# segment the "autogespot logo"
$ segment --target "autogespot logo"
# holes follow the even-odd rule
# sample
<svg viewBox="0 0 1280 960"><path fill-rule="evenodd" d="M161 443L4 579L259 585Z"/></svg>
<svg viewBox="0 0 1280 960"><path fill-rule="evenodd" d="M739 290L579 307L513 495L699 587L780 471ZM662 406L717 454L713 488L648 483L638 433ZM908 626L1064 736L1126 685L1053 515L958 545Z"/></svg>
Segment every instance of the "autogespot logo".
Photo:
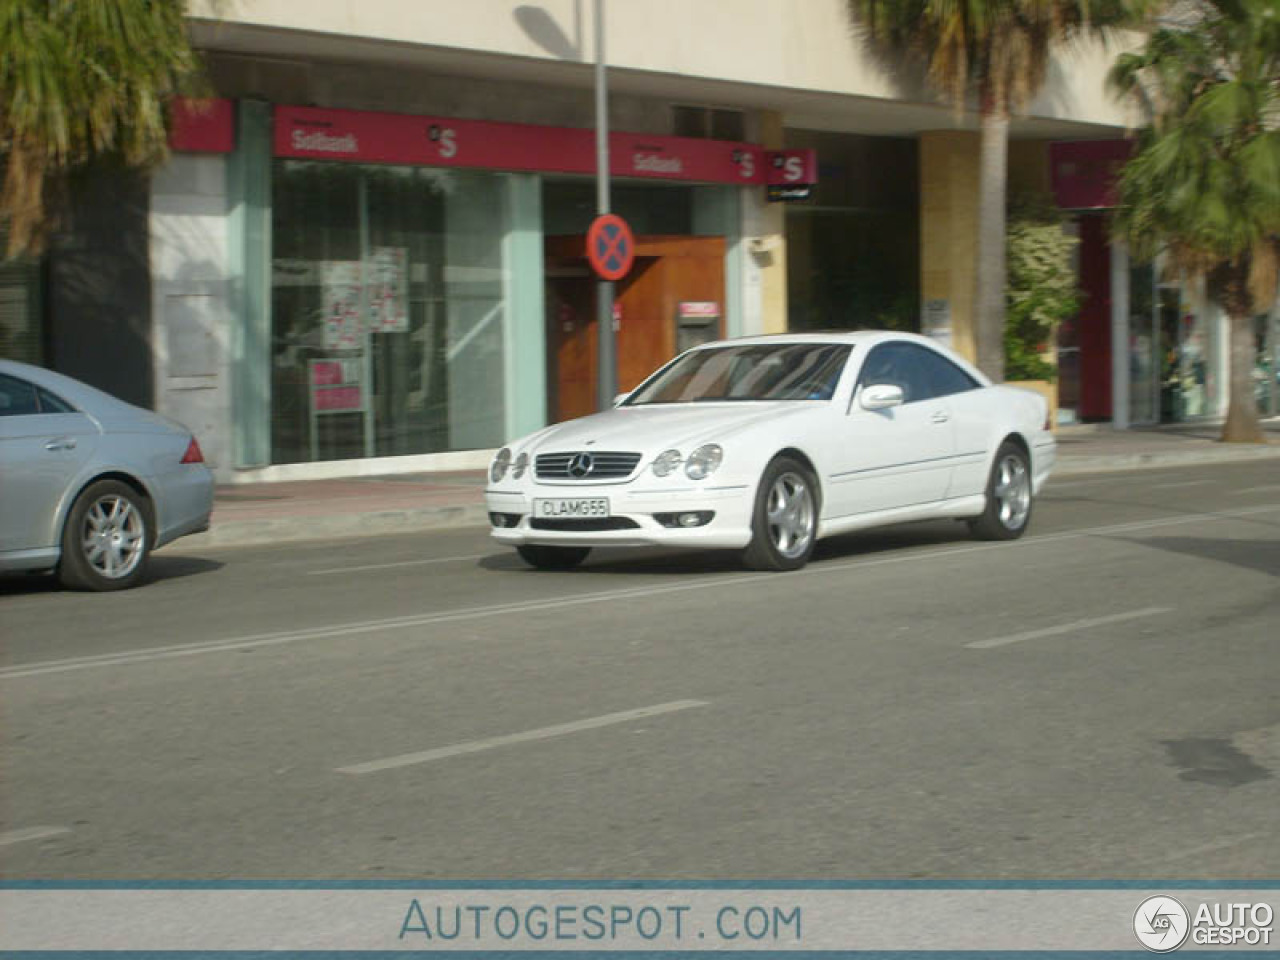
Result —
<svg viewBox="0 0 1280 960"><path fill-rule="evenodd" d="M1184 906L1172 896L1156 895L1142 902L1135 913L1133 921L1135 935L1144 947L1153 952L1166 953L1175 950L1186 941L1190 927L1190 917Z"/></svg>

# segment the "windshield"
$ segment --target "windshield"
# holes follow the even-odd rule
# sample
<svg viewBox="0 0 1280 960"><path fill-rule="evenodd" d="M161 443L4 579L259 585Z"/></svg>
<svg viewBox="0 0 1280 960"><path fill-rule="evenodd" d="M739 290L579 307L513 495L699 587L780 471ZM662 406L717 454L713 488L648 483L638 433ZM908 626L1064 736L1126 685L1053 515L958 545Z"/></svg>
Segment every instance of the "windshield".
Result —
<svg viewBox="0 0 1280 960"><path fill-rule="evenodd" d="M803 343L782 343L720 347L689 352L638 389L626 402L626 406L719 401L830 400L852 348L843 344Z"/></svg>

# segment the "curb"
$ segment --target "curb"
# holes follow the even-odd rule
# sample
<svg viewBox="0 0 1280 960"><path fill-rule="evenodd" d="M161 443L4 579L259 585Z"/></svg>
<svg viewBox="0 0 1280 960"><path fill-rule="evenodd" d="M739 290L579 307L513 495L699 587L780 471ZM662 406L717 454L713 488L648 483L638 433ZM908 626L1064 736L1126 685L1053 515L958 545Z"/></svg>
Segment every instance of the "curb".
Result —
<svg viewBox="0 0 1280 960"><path fill-rule="evenodd" d="M176 542L192 549L245 546L418 532L488 524L488 515L483 503L415 509L364 512L352 511L326 516L304 516L257 521L233 520L219 523L215 512L211 529L206 533L183 538Z"/></svg>
<svg viewBox="0 0 1280 960"><path fill-rule="evenodd" d="M1280 458L1280 444L1264 445L1217 449L1210 451L1173 451L1146 453L1063 457L1061 451L1050 478L1079 474L1117 472L1175 466L1208 465L1218 463L1235 463Z"/></svg>

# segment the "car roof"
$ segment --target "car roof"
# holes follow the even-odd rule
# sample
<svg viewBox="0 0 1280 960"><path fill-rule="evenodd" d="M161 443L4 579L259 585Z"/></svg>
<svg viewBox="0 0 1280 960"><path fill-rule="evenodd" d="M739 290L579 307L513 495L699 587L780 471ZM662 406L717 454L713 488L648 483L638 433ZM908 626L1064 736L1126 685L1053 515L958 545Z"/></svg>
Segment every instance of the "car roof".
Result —
<svg viewBox="0 0 1280 960"><path fill-rule="evenodd" d="M698 349L741 345L803 343L844 344L868 346L887 340L899 340L922 343L932 346L941 346L937 341L917 334L890 330L833 330L796 333L779 333L750 336L721 340L699 345Z"/></svg>
<svg viewBox="0 0 1280 960"><path fill-rule="evenodd" d="M901 342L916 343L939 352L959 366L983 386L990 386L992 381L968 360L935 339L915 333L889 330L836 330L799 333L783 333L759 335L715 341L700 345L692 349L699 350L730 346L796 344L845 344L855 347L868 348L882 342Z"/></svg>

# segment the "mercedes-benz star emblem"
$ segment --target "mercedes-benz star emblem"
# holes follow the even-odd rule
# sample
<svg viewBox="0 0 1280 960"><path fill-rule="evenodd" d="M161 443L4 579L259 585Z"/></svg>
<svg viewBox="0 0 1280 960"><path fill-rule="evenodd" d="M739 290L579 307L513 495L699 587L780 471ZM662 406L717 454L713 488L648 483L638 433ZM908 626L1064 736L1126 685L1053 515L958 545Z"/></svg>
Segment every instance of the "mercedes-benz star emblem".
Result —
<svg viewBox="0 0 1280 960"><path fill-rule="evenodd" d="M568 471L569 475L575 478L584 478L590 474L594 465L594 458L590 453L582 452L573 456L568 465Z"/></svg>

